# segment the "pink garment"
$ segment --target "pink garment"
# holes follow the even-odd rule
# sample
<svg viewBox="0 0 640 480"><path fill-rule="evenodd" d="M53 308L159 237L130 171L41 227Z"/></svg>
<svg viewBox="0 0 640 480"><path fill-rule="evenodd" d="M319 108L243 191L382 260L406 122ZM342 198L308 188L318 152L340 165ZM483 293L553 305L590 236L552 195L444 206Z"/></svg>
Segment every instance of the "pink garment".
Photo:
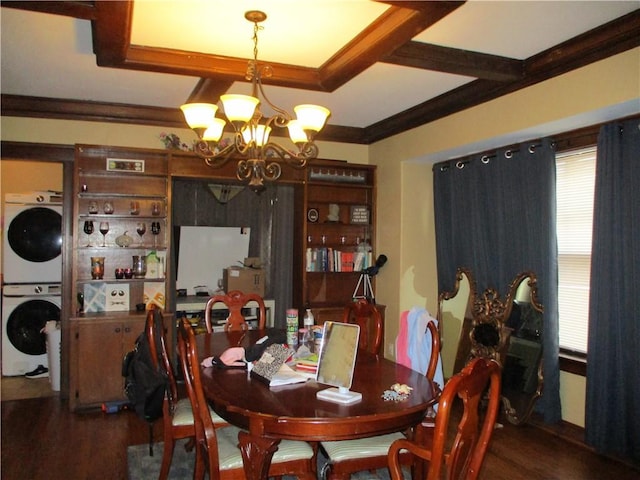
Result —
<svg viewBox="0 0 640 480"><path fill-rule="evenodd" d="M409 352L408 343L409 335L407 321L409 311L403 311L400 316L399 331L396 341L396 362L409 368L412 368L411 359L408 353Z"/></svg>

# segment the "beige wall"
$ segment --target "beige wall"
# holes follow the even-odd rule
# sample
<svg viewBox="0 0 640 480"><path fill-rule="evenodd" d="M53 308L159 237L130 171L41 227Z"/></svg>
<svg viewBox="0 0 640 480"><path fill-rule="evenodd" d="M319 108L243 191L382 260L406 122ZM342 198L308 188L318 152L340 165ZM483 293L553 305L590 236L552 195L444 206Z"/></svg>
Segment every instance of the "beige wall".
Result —
<svg viewBox="0 0 640 480"><path fill-rule="evenodd" d="M397 333L399 313L414 306L423 306L435 315L437 305L437 289L431 165L428 159L444 151L455 151L457 156L474 152L475 147L498 137L511 139L508 144L522 132L531 135L517 140L536 138L536 129L556 125L556 134L562 131L563 121L625 103L636 105L635 114L640 110L640 48L629 51L522 90L381 141L370 147L370 163L378 165L378 251L388 255L389 261L377 279L376 299L386 306L385 355L393 356L393 343ZM561 395L565 419L579 425L584 425L584 378L563 373L561 380ZM444 348L456 348L449 342Z"/></svg>

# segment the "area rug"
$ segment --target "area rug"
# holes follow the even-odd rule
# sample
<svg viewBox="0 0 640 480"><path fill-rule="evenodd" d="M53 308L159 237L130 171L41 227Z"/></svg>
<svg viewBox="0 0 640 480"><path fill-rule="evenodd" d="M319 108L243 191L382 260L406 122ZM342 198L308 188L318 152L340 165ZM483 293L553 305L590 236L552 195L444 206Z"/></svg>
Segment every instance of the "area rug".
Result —
<svg viewBox="0 0 640 480"><path fill-rule="evenodd" d="M128 458L128 470L129 480L147 480L158 479L162 458L163 442L153 444L154 456L149 456L149 444L129 446L127 450ZM168 480L189 480L193 478L193 471L195 454L184 450L185 439L176 443L175 449ZM351 476L351 480L390 480L388 470L382 469L373 472L359 472ZM322 466L327 460L320 453L318 461L319 466L318 473ZM282 480L295 480L296 477L286 476ZM405 479L411 479L410 475L405 470Z"/></svg>

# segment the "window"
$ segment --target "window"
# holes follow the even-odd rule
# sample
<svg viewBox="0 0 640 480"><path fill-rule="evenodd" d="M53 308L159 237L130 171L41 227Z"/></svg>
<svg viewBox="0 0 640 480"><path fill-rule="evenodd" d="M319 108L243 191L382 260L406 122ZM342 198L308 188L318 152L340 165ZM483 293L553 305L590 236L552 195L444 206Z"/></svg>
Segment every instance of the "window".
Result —
<svg viewBox="0 0 640 480"><path fill-rule="evenodd" d="M593 213L596 155L596 146L585 149L568 151L557 154L557 223L559 290L558 294L559 310L559 340L560 348L583 353L587 353L588 319Z"/></svg>

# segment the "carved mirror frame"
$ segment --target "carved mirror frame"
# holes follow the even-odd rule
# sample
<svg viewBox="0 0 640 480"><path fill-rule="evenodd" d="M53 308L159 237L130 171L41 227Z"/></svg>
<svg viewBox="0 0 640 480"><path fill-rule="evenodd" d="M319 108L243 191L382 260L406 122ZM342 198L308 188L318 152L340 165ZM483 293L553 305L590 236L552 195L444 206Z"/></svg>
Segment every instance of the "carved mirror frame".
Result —
<svg viewBox="0 0 640 480"><path fill-rule="evenodd" d="M536 389L529 393L522 393L519 403L516 398L517 393L509 392L503 380L503 401L505 413L509 422L515 425L520 425L528 419L532 412L537 399L541 397L544 383L543 366L543 353L544 349L542 335L544 308L538 299L537 278L533 272L522 272L516 276L510 285L505 302L508 308L503 318L505 325L510 321L514 305L530 303L530 315L536 315L536 321L539 327L522 334L517 331L511 332L509 349L507 353L513 355L507 356L507 362L516 354L516 350L524 343L530 346L537 346L537 358L536 363L530 367L535 370L530 373L535 376L531 389ZM503 379L508 374L509 364L507 363L503 370ZM520 330L524 330L527 325L526 319ZM530 290L524 299L522 293L526 293L526 289ZM515 408L514 403L518 403L519 407Z"/></svg>
<svg viewBox="0 0 640 480"><path fill-rule="evenodd" d="M515 331L508 324L517 300L523 300L523 293L520 288L527 287L526 303L531 304L531 311L540 315L539 322L542 323L543 307L537 296L537 278L533 272L523 272L517 275L510 284L506 295L503 300L495 289L489 288L478 294L475 281L469 269L459 267L456 272L456 282L452 291L446 291L439 294L437 318L441 335L445 332L444 317L444 302L454 299L458 295L461 282L466 275L469 283L469 298L460 336L458 341L455 365L452 373L456 373L473 357L486 357L496 359L503 367L507 364L508 370L503 369L503 398L504 411L508 421L515 425L520 425L528 419L537 400L541 396L543 386L542 341L537 342L537 347L533 344L537 365L532 366L535 370L535 392L520 395L518 400L514 398L516 394L506 387L505 373L509 373L514 356L510 355L512 347L511 341ZM531 343L531 339L513 339L513 344L523 348L522 343Z"/></svg>

